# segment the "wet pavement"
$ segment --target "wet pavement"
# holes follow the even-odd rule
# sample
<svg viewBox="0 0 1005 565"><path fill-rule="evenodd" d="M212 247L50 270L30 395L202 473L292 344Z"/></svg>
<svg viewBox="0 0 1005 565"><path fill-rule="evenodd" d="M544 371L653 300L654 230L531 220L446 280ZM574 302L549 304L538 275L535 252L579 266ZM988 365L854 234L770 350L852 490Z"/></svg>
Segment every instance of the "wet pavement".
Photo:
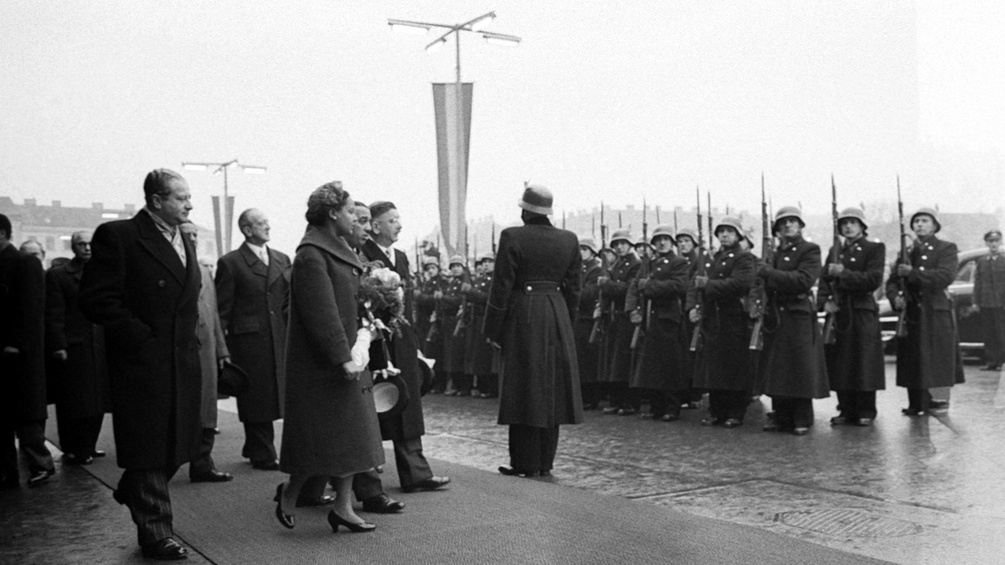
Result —
<svg viewBox="0 0 1005 565"><path fill-rule="evenodd" d="M754 527L836 549L898 563L1004 563L998 548L1005 534L1005 417L1005 386L999 372L984 372L974 365L966 366L967 383L953 388L951 408L947 416L913 418L900 415L906 394L893 385L893 364L887 363L888 390L878 394L880 415L873 428L831 427L827 422L834 413L834 398L816 401L816 426L804 437L760 431L770 401L766 396L750 406L745 425L734 430L700 427L701 410L685 410L681 421L670 423L587 412L583 425L563 427L553 479L546 479L559 485L627 498L645 504ZM114 458L99 459L90 467L63 466L55 449L58 472L46 485L0 492L0 563L142 563L127 512L111 500L108 486L97 477L116 475ZM425 451L432 458L490 471L508 462L505 427L495 425L496 401L427 395ZM194 550L188 562L211 563ZM233 401L221 401L221 410L233 411ZM241 434L237 424L223 433Z"/></svg>

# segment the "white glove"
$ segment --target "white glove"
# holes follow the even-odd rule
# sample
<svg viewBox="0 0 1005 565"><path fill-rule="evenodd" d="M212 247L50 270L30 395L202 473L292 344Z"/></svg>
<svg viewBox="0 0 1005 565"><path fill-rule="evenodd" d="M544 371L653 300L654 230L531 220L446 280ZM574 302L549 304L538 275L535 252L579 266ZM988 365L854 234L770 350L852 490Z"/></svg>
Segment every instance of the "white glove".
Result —
<svg viewBox="0 0 1005 565"><path fill-rule="evenodd" d="M360 372L367 367L370 359L369 352L369 348L372 337L371 331L367 328L362 328L358 330L356 341L351 350L351 357L354 364L358 367Z"/></svg>

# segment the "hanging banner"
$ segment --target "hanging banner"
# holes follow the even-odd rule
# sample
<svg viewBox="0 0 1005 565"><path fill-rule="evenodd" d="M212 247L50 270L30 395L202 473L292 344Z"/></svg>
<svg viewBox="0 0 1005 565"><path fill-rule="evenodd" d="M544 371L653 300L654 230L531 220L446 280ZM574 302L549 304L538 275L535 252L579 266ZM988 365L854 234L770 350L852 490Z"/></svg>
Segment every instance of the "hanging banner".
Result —
<svg viewBox="0 0 1005 565"><path fill-rule="evenodd" d="M473 83L462 83L461 96L458 97L457 83L433 83L433 89L437 143L440 226L448 257L461 252L466 222L465 212L469 155L469 138L471 123L471 107Z"/></svg>

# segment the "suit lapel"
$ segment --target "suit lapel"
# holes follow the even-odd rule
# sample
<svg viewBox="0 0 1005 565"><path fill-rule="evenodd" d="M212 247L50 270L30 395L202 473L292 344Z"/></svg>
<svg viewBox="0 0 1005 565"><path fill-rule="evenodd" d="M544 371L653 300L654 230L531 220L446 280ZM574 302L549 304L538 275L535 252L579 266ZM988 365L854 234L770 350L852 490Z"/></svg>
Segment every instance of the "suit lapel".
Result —
<svg viewBox="0 0 1005 565"><path fill-rule="evenodd" d="M274 251L270 248L266 248L269 258L269 264L267 268L267 285L270 287L282 274L286 266L277 252Z"/></svg>
<svg viewBox="0 0 1005 565"><path fill-rule="evenodd" d="M139 242L144 248L149 253L171 273L180 284L185 285L186 265L182 264L181 260L174 248L156 226L147 212L142 212L133 217L137 224L140 237ZM186 251L189 258L194 257L194 251L188 253L189 247L186 243Z"/></svg>
<svg viewBox="0 0 1005 565"><path fill-rule="evenodd" d="M380 261L384 267L394 270L390 261L390 260L380 247L376 243L371 240L367 240L363 246L365 255L369 261Z"/></svg>
<svg viewBox="0 0 1005 565"><path fill-rule="evenodd" d="M243 243L239 248L239 252L244 259L250 270L253 274L264 277L267 277L269 269L251 249L246 243Z"/></svg>

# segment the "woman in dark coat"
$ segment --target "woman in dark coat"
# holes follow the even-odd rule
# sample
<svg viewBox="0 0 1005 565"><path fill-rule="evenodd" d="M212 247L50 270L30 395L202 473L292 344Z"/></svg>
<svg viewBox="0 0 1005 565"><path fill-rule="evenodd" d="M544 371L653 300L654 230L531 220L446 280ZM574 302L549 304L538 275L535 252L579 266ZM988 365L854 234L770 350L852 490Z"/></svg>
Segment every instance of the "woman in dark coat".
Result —
<svg viewBox="0 0 1005 565"><path fill-rule="evenodd" d="M292 270L289 327L286 355L287 371L286 411L280 465L282 471L290 474L290 480L276 489L276 517L287 529L294 526L292 511L303 484L313 476L331 477L336 493L335 505L327 519L335 532L341 524L353 532L371 531L376 527L359 518L352 509L352 475L383 465L384 458L372 389L372 378L366 370L370 331L360 327L357 309L357 294L362 267L357 256L343 238L352 233L355 217L355 205L337 180L317 189L309 197L306 217L309 225L297 251Z"/></svg>
<svg viewBox="0 0 1005 565"><path fill-rule="evenodd" d="M688 284L689 265L687 260L677 256L673 251L674 242L673 233L669 226L658 226L653 232L651 240L657 256L648 260L648 265L632 283L626 301L626 308L633 324L642 325L644 336L636 346L633 371L630 382L632 408L639 411L643 395L651 397L651 418L672 421L678 419L685 394L690 387L691 375L684 371L684 348L680 338L680 329L682 322L682 304Z"/></svg>
<svg viewBox="0 0 1005 565"><path fill-rule="evenodd" d="M885 390L885 369L878 308L873 292L882 284L885 258L885 244L868 240L864 213L859 208L849 208L842 211L838 218L840 234L845 238L841 249L832 249L828 256L827 272L818 292L818 302L833 320L835 343L825 346L828 377L831 388L837 394L839 415L831 419L831 425L850 425L869 426L876 417L876 390Z"/></svg>
<svg viewBox="0 0 1005 565"><path fill-rule="evenodd" d="M906 336L897 340L897 385L908 389L909 406L901 411L907 416L923 415L930 410L948 410L948 401L933 402L928 388L949 387L961 381L957 379L958 343L952 300L946 288L955 280L958 268L958 252L956 244L938 239L935 234L941 229L935 210L923 207L911 217L911 227L918 239L910 252L907 265L899 262L887 282L886 290L895 310L902 311L906 307L905 323Z"/></svg>
<svg viewBox="0 0 1005 565"><path fill-rule="evenodd" d="M765 426L765 431L789 431L797 435L806 435L813 423L813 399L829 397L829 389L825 364L822 338L813 301L812 290L821 272L820 247L802 239L801 230L805 225L796 207L783 207L777 212L773 231L781 236L781 243L776 251L772 265L761 264L757 275L763 280L768 299L765 311L764 348L759 361L758 372L765 387L765 393L772 397L774 420Z"/></svg>

